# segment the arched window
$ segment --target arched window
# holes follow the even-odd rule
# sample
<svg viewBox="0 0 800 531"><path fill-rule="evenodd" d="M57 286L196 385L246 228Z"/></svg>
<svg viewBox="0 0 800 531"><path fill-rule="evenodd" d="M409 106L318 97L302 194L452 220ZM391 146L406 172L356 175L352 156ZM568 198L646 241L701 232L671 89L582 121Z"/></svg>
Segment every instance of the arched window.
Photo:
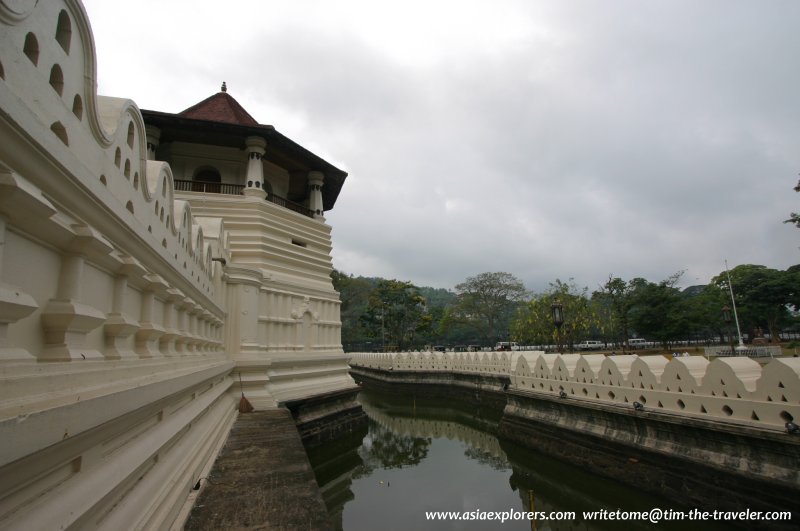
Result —
<svg viewBox="0 0 800 531"><path fill-rule="evenodd" d="M73 100L73 106L72 110L74 115L80 120L82 119L83 111L83 105L82 100L80 96L76 94Z"/></svg>
<svg viewBox="0 0 800 531"><path fill-rule="evenodd" d="M221 176L219 172L215 167L206 166L197 169L193 178L192 191L211 193L221 193Z"/></svg>
<svg viewBox="0 0 800 531"><path fill-rule="evenodd" d="M38 65L39 52L39 48L38 41L35 35L29 32L26 36L23 50L25 54L34 65Z"/></svg>
<svg viewBox="0 0 800 531"><path fill-rule="evenodd" d="M69 146L69 141L66 129L61 122L54 122L51 126L51 131L67 146Z"/></svg>
<svg viewBox="0 0 800 531"><path fill-rule="evenodd" d="M64 81L63 72L59 65L55 64L51 70L49 82L51 86L59 95L59 96L63 95Z"/></svg>
<svg viewBox="0 0 800 531"><path fill-rule="evenodd" d="M56 34L55 38L65 52L69 55L71 40L71 23L68 15L66 11L62 10L59 15Z"/></svg>

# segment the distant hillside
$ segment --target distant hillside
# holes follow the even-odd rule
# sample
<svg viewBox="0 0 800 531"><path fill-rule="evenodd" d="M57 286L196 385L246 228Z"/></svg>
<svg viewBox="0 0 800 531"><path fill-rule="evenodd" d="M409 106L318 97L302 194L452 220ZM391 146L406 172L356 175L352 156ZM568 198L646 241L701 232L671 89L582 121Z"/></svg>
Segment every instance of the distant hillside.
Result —
<svg viewBox="0 0 800 531"><path fill-rule="evenodd" d="M706 289L707 285L697 285L693 286L690 286L686 288L681 292L683 296L689 297L693 297L699 295Z"/></svg>

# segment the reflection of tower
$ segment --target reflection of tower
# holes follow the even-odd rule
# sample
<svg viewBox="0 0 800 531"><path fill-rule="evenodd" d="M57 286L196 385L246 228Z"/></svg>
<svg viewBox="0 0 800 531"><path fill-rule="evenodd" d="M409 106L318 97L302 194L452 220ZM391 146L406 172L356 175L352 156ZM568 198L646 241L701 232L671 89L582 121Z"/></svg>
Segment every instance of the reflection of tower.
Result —
<svg viewBox="0 0 800 531"><path fill-rule="evenodd" d="M509 481L511 488L516 491L525 510L548 513L563 511L574 511L578 518L574 520L537 521L534 528L538 531L598 531L603 528L597 527L590 522L581 520L581 511L595 511L606 508L617 509L608 505L609 500L639 499L639 495L628 488L613 482L599 478L568 464L534 452L503 440L502 446L507 455L512 471ZM651 506L657 506L656 501L650 501Z"/></svg>
<svg viewBox="0 0 800 531"><path fill-rule="evenodd" d="M342 515L344 505L355 498L351 489L354 472L362 466L363 462L358 452L365 434L365 429L357 431L330 444L318 447L309 451L309 458L324 502L326 506L333 529L339 531L343 530Z"/></svg>

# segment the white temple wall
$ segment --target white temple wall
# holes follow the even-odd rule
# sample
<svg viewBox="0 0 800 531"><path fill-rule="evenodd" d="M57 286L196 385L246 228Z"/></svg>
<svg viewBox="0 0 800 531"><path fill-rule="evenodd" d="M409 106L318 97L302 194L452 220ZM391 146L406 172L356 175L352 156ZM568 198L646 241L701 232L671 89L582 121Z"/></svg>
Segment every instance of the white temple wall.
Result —
<svg viewBox="0 0 800 531"><path fill-rule="evenodd" d="M128 100L97 97L93 50L85 12L79 2L0 2L0 37L2 77L0 81L0 311L0 497L0 529L167 527L175 518L200 474L211 464L235 416L230 374L234 364L224 353L221 342L225 293L221 267L210 258L225 255L223 228L207 240L187 204L174 201L171 171L161 163L145 164L143 122L136 106ZM64 19L71 31L57 32Z"/></svg>
<svg viewBox="0 0 800 531"><path fill-rule="evenodd" d="M279 401L354 387L338 337L338 296L330 284L330 226L277 206L243 197L191 204L200 195L188 193L176 199L173 177L195 168L147 160L146 133L141 114L133 101L96 95L95 57L87 15L78 0L27 2L0 0L0 269L0 483L0 529L90 529L167 528L181 515L194 483L208 471L236 416L240 381L256 407L274 406ZM225 180L240 175L244 167L232 153L223 149L205 161L220 158ZM266 174L288 187L288 176L271 169Z"/></svg>

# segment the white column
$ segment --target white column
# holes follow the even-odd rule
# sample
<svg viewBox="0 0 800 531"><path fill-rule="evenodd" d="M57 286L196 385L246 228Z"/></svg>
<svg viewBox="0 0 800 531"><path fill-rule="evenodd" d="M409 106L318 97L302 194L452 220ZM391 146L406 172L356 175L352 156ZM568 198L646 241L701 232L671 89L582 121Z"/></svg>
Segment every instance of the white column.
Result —
<svg viewBox="0 0 800 531"><path fill-rule="evenodd" d="M324 182L324 174L319 171L311 171L308 175L309 197L309 209L313 211L316 216L323 216L323 202L321 190Z"/></svg>
<svg viewBox="0 0 800 531"><path fill-rule="evenodd" d="M245 142L247 147L248 164L245 184L244 195L255 197L262 199L266 198L266 192L263 187L263 165L260 158L265 154L266 142L262 137L251 136L247 138Z"/></svg>

